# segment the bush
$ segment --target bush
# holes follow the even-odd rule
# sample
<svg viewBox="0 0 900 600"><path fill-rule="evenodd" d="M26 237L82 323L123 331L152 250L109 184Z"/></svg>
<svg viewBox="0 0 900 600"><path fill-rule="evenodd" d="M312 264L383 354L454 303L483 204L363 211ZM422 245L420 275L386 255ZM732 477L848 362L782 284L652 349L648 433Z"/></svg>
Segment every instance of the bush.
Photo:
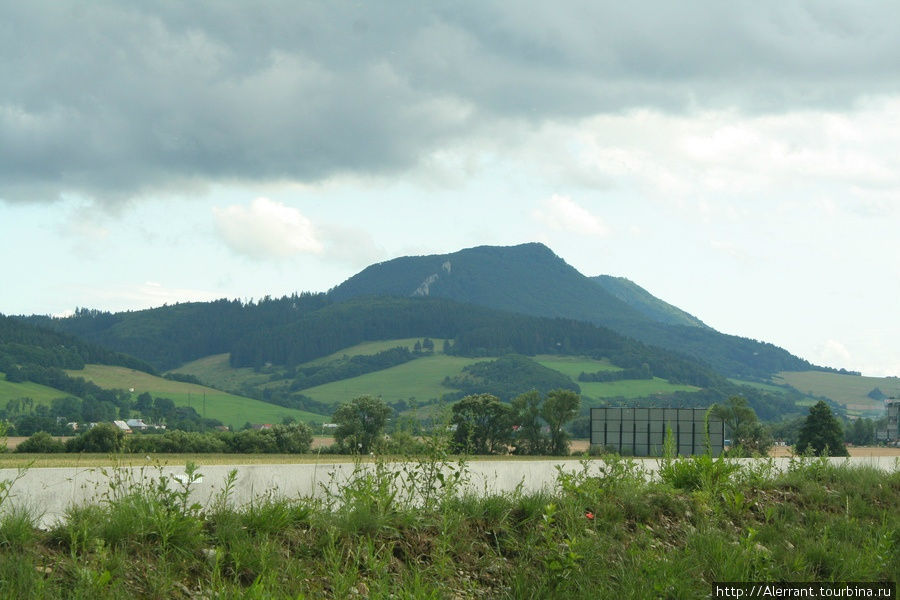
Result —
<svg viewBox="0 0 900 600"><path fill-rule="evenodd" d="M304 453L309 451L312 441L312 431L310 427L304 423L295 423L288 425L275 425L268 433L274 437L278 452L285 453Z"/></svg>
<svg viewBox="0 0 900 600"><path fill-rule="evenodd" d="M66 452L92 452L103 453L118 452L123 450L125 445L125 436L124 432L114 425L106 423L102 423L96 425L86 432L78 436L67 441L65 445Z"/></svg>
<svg viewBox="0 0 900 600"><path fill-rule="evenodd" d="M132 436L127 439L126 450L133 453L151 452L164 453L226 453L228 449L226 442L219 437L208 433L188 432L177 430L173 430L161 435L150 435Z"/></svg>
<svg viewBox="0 0 900 600"><path fill-rule="evenodd" d="M20 443L14 451L18 453L60 453L65 451L65 445L60 441L54 438L50 433L43 431L39 431Z"/></svg>

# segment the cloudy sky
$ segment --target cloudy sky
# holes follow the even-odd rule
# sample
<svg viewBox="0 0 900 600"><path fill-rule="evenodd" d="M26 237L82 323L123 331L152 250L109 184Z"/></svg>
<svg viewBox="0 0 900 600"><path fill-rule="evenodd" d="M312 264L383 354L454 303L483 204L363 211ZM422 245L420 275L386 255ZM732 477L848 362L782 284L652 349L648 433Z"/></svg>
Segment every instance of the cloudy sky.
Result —
<svg viewBox="0 0 900 600"><path fill-rule="evenodd" d="M370 263L401 255L450 252L467 246L542 241L583 273L623 275L722 331L772 342L817 363L880 375L900 375L900 6L893 2L478 2L180 3L35 1L0 0L0 249L3 259L0 313L63 314L76 308L137 309L180 301L328 290Z"/></svg>

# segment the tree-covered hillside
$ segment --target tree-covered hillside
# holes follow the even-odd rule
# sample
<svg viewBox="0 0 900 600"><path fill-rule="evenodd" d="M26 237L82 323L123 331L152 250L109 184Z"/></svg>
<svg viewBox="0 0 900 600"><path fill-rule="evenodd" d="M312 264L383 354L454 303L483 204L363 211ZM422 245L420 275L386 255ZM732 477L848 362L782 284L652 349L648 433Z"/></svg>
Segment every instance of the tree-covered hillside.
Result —
<svg viewBox="0 0 900 600"><path fill-rule="evenodd" d="M49 329L28 324L17 319L0 315L0 371L9 374L22 367L35 365L44 368L79 369L88 363L115 365L122 366L142 371L153 372L153 368L145 362L115 351L81 340L74 336Z"/></svg>
<svg viewBox="0 0 900 600"><path fill-rule="evenodd" d="M428 296L439 297L531 315L574 319L608 327L625 336L691 356L710 365L721 374L739 378L767 378L780 371L818 368L774 345L720 333L688 318L686 314L634 286L624 293L621 282L615 286L585 277L542 244L530 243L511 247L484 246L462 250L451 254L399 258L370 266L330 291L329 296L336 300L372 295Z"/></svg>
<svg viewBox="0 0 900 600"><path fill-rule="evenodd" d="M274 329L294 322L310 312L330 303L325 295L303 293L275 299L267 297L255 302L222 299L211 302L180 303L147 310L112 313L93 310L77 310L74 316L64 318L28 317L29 322L71 333L87 341L141 358L161 370L167 370L189 361L214 354L229 352L236 341L254 331Z"/></svg>
<svg viewBox="0 0 900 600"><path fill-rule="evenodd" d="M640 286L626 278L603 275L589 278L614 296L651 319L658 322L670 325L681 325L706 328L707 326L698 318L652 295Z"/></svg>

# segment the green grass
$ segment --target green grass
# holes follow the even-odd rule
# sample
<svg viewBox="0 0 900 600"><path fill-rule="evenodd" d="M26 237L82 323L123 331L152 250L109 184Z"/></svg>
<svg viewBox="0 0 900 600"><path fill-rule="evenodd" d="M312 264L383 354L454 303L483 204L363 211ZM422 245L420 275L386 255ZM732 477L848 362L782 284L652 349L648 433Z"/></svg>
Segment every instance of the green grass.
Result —
<svg viewBox="0 0 900 600"><path fill-rule="evenodd" d="M614 382L578 382L583 395L595 398L611 398L615 397L630 398L640 398L649 396L669 394L680 391L689 392L700 391L698 387L680 384L673 384L660 378L655 378L651 380L626 380Z"/></svg>
<svg viewBox="0 0 900 600"><path fill-rule="evenodd" d="M580 386L583 395L593 398L610 398L614 397L631 398L637 398L683 391L692 392L701 389L690 385L672 384L660 378L655 378L651 380L625 380L613 382L578 382L578 376L583 372L611 371L622 370L605 360L601 361L586 357L568 356L538 355L535 360L544 366L558 371L568 376Z"/></svg>
<svg viewBox="0 0 900 600"><path fill-rule="evenodd" d="M900 575L900 472L886 473L867 467L834 466L818 461L795 461L786 473L778 473L761 462L744 468L701 457L674 461L660 478L647 482L630 460L610 457L559 476L556 488L539 492L465 493L461 484L469 477L466 465L438 457L416 463L360 465L344 484L330 486L322 498L286 499L264 494L248 505L237 507L225 488L205 508L191 503L189 491L204 469L188 465L183 483L139 478L130 470L110 469L112 485L101 502L72 508L47 532L35 528L35 517L26 510L3 511L0 521L0 597L9 598L391 598L709 598L713 581L897 582ZM441 471L459 476L438 478Z"/></svg>
<svg viewBox="0 0 900 600"><path fill-rule="evenodd" d="M774 393L784 393L787 389L782 385L778 385L770 383L766 383L729 378L729 381L737 385L746 386L769 392Z"/></svg>
<svg viewBox="0 0 900 600"><path fill-rule="evenodd" d="M187 363L171 371L195 376L205 384L220 389L236 390L245 385L257 385L264 384L269 378L267 374L257 372L248 367L242 368L233 368L229 362L229 354L212 355Z"/></svg>
<svg viewBox="0 0 900 600"><path fill-rule="evenodd" d="M618 371L622 369L613 365L608 360L598 360L582 356L536 355L533 360L544 366L560 372L570 377L574 382L578 383L577 378L582 372L589 373L600 371Z"/></svg>
<svg viewBox="0 0 900 600"><path fill-rule="evenodd" d="M59 398L63 398L70 395L63 391L54 388L31 382L27 382L15 383L6 381L5 374L0 373L0 406L6 407L7 401L22 398L30 398L37 404L42 404L49 405L52 400Z"/></svg>
<svg viewBox="0 0 900 600"><path fill-rule="evenodd" d="M327 417L313 413L286 408L244 397L238 396L203 386L173 381L124 367L101 365L87 365L84 370L66 372L73 377L81 377L103 388L133 390L133 398L146 391L154 397L164 397L172 399L177 406L191 406L200 414L234 427L242 427L246 422L257 423L280 423L287 416L303 421L322 421Z"/></svg>
<svg viewBox="0 0 900 600"><path fill-rule="evenodd" d="M447 356L440 351L444 340L435 338L435 353L398 366L360 376L305 389L301 393L319 402L335 405L361 395L379 396L388 402L413 398L421 402L437 399L453 390L440 384L445 377L459 374L463 367L493 357L471 358ZM534 358L539 364L558 371L569 377L581 387L584 395L594 398L637 398L683 391L698 391L694 386L671 384L660 378L649 380L631 380L604 383L576 381L580 373L620 369L607 361L581 356L538 355ZM265 388L278 389L290 387L290 380L269 381L268 375L255 372L251 369L232 369L228 363L228 356L223 354L204 358L185 365L174 371L196 375L202 382L228 389L237 389L244 385L254 385ZM368 355L399 346L411 347L422 338L409 338L362 343L304 364L316 365L338 360L346 356Z"/></svg>
<svg viewBox="0 0 900 600"><path fill-rule="evenodd" d="M392 349L396 347L406 347L412 352L416 342L420 342L425 338L405 338L399 339L374 341L364 342L341 350L332 354L305 363L301 366L310 366L323 364L337 360L346 356L350 357L359 355L364 356L373 355L386 350ZM442 350L444 339L440 338L431 338L435 345L434 350L434 354L442 354Z"/></svg>
<svg viewBox="0 0 900 600"><path fill-rule="evenodd" d="M876 416L884 412L883 402L867 397L868 393L877 387L888 396L900 397L900 378L892 377L871 377L847 375L815 371L782 372L772 379L776 383L785 383L806 394L827 397L846 407L849 414L861 416Z"/></svg>
<svg viewBox="0 0 900 600"><path fill-rule="evenodd" d="M302 393L318 401L335 405L362 395L379 396L387 402L414 398L421 402L433 399L437 399L453 390L440 384L444 377L456 375L466 366L485 359L477 359L442 355L438 353L431 356L426 356L397 366L367 374L306 389Z"/></svg>

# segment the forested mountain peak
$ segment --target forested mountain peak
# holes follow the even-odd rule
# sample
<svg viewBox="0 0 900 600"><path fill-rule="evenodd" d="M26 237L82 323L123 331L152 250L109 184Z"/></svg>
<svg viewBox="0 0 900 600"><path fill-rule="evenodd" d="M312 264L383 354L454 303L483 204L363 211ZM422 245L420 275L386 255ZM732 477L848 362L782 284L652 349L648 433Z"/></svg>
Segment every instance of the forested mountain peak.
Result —
<svg viewBox="0 0 900 600"><path fill-rule="evenodd" d="M657 298L627 279L610 277L590 278L585 276L541 243L529 243L513 246L479 246L448 254L401 257L370 266L330 291L328 296L337 302L361 296L382 295L439 297L531 315L575 319L608 327L623 335L689 355L713 365L719 372L736 377L765 377L782 370L800 370L815 368L810 363L770 344L720 333L708 327L699 319Z"/></svg>

